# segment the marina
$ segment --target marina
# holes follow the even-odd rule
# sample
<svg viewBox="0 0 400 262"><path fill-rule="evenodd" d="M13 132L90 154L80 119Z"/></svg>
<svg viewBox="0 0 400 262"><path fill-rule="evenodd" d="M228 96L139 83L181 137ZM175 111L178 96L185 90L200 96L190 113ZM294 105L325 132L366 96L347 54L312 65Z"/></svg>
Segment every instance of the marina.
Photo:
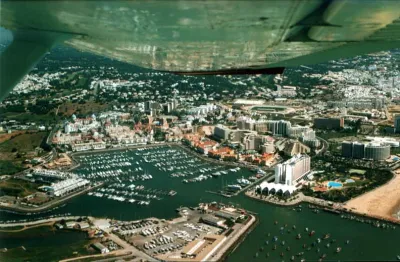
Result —
<svg viewBox="0 0 400 262"><path fill-rule="evenodd" d="M141 148L134 150L113 151L100 154L96 154L88 155L86 154L75 156L76 160L80 162L80 166L76 171L83 178L95 182L101 181L105 183L105 186L87 194L90 196L101 198L144 206L150 205L152 201L157 201L162 200L166 197L179 193L172 188L166 189L153 187L149 181L158 179L163 175L163 179L172 178L170 179L184 178L180 181L185 184L192 183L199 183L208 180L221 181L220 194L228 196L240 192L246 187L253 183L249 181L255 176L245 176L240 172L241 168L237 167L233 168L222 165L210 165L199 158L193 157L193 155L177 147L164 146L156 148ZM257 179L261 178L266 173L261 170L257 175ZM236 178L238 174L242 174L240 178Z"/></svg>
<svg viewBox="0 0 400 262"><path fill-rule="evenodd" d="M325 254L327 260L395 260L397 255L392 251L397 250L400 237L396 228L381 227L373 226L369 223L364 223L356 219L346 219L340 215L302 206L283 207L271 205L246 197L242 193L229 198L205 192L210 191L217 192L223 190L225 185L238 184L238 180L243 178L249 180L256 175L257 171L241 168L236 172L229 171L233 166L215 165L203 161L177 147L165 147L141 150L128 150L82 155L82 164L72 172L94 181L102 181L103 177L88 176L97 172L113 171L104 166L104 170L99 169L100 164L86 164L92 161L101 161L109 166L114 154L123 156L116 156L117 162L122 163L129 161L132 165L121 166L119 175L104 177L105 185L89 194L79 196L71 200L64 206L47 213L27 215L1 212L1 221L18 221L24 219L30 220L64 214L80 216L111 217L120 220L135 220L151 217L166 219L174 219L177 215L174 210L184 206L191 207L200 202L208 202L217 201L245 208L250 211L256 212L259 219L259 224L227 258L228 261L264 261L268 258L273 261L290 260L300 261L302 259L317 261ZM181 161L188 161L192 160L201 165L199 169L218 167L214 170L203 172L212 177L196 183L182 183L183 177L171 177L171 174L181 172L177 169L164 171L161 167L168 167L161 161L168 162L174 153L189 157ZM153 179L129 181L129 169L133 170L130 174L135 175L150 174ZM158 152L160 158L165 154L164 160L149 162L153 159L145 155L153 150ZM124 202L109 198L104 194L109 194L124 197ZM149 205L140 205L136 202L130 203L128 199L134 199L140 201L150 201ZM137 193L147 197L129 196L124 194L115 194L118 192ZM226 171L227 174L212 176L213 173ZM108 190L115 189L115 192L97 192L101 189ZM103 197L95 197L94 193L103 193ZM328 239L323 239L327 233L331 234ZM166 153L173 148L177 152ZM276 243L273 239L274 235L278 238ZM296 235L300 234L301 238L297 240ZM140 166L143 170L135 172ZM128 188L132 183L135 187ZM96 170L90 170L92 165ZM168 194L176 192L174 196ZM149 197L156 194L156 198ZM331 243L334 238L337 242Z"/></svg>

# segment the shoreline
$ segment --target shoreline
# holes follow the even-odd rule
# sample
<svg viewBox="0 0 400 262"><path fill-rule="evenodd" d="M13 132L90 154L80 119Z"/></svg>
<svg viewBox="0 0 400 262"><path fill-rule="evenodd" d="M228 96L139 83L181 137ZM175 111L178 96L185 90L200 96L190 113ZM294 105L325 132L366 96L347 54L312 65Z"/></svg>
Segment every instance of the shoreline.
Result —
<svg viewBox="0 0 400 262"><path fill-rule="evenodd" d="M397 217L400 221L400 199L398 199L397 203L394 205L388 213L388 215L392 215L390 216L395 217L397 216Z"/></svg>
<svg viewBox="0 0 400 262"><path fill-rule="evenodd" d="M258 224L260 219L257 216L246 210L249 218L237 232L231 235L227 236L226 242L217 250L211 251L209 261L223 261L233 253L236 249L247 237ZM140 254L145 258L151 258L150 261L157 261L157 258L152 256L144 251L131 244L114 233L113 233L111 228L105 230L109 235L108 237L118 244L120 244L123 248L106 254L101 254L87 255L79 257L65 258L60 261L73 261L86 258L95 258L100 257L105 258L105 255L116 259L122 256L132 255L132 253ZM56 222L62 220L76 220L83 217L71 216L52 218L29 222L8 224L0 224L0 232L17 233L37 227L50 226ZM174 218L166 221L172 224L183 218L181 214ZM104 218L87 216L87 220L94 221ZM7 230L7 227L15 227L17 226L21 226L24 228ZM114 219L106 218L107 220L114 221L119 221ZM144 218L147 219L153 219L160 220L160 218Z"/></svg>
<svg viewBox="0 0 400 262"><path fill-rule="evenodd" d="M88 155L113 151L129 150L143 148L153 148L166 146L173 147L177 147L191 154L192 156L197 157L205 161L220 165L250 168L253 167L241 163L220 161L201 155L187 147L178 142L168 142L166 143L136 145L124 147L102 149L78 152L74 152L69 155L73 161L72 166L66 169L66 170L71 172L80 166L80 164L75 158L75 156L82 155ZM74 194L65 197L54 202L45 204L44 206L34 207L23 206L17 207L10 206L0 205L0 211L12 211L17 212L22 214L31 213L39 213L56 207L70 200L75 197L90 191L98 187L100 187L105 183L102 183L85 189Z"/></svg>
<svg viewBox="0 0 400 262"><path fill-rule="evenodd" d="M349 214L351 214L371 219L374 219L400 225L400 219L396 219L393 217L390 218L388 217L381 216L370 214L359 212L359 211L347 208L332 208L330 205L322 203L326 200L323 200L305 196L303 198L301 197L295 200L298 200L294 202L291 202L281 203L265 200L267 199L262 199L254 195L250 195L248 192L244 192L246 196L255 200L274 205L279 206L285 207L289 207L298 205L302 203L306 203L318 206L323 208L327 208L330 211L335 212L337 211Z"/></svg>
<svg viewBox="0 0 400 262"><path fill-rule="evenodd" d="M218 254L214 257L216 257L216 261L225 261L240 245L247 237L257 226L259 223L259 219L258 217L251 214L249 214L252 218L252 220L248 222L251 224L247 226L237 239L223 252L222 251L222 255L218 256Z"/></svg>
<svg viewBox="0 0 400 262"><path fill-rule="evenodd" d="M344 203L344 207L355 212L365 214L370 216L379 217L386 219L395 221L400 222L400 217L394 215L400 213L400 176L397 172L393 172L393 178L385 183L385 184L370 191L356 197ZM390 205L393 198L397 198L394 204Z"/></svg>
<svg viewBox="0 0 400 262"><path fill-rule="evenodd" d="M5 211L12 211L17 212L22 214L31 213L39 213L58 206L69 201L70 200L75 197L83 194L104 185L104 183L100 182L100 183L89 187L82 190L73 194L69 195L65 197L46 204L44 206L34 207L28 207L30 206L22 207L17 207L0 205L0 210Z"/></svg>

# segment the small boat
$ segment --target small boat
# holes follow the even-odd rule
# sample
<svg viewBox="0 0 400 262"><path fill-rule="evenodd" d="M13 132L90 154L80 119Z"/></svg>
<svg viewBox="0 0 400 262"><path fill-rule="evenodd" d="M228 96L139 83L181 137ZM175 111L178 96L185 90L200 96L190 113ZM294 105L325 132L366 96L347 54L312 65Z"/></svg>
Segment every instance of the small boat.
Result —
<svg viewBox="0 0 400 262"><path fill-rule="evenodd" d="M257 258L259 254L257 253L259 252L255 253L255 257Z"/></svg>
<svg viewBox="0 0 400 262"><path fill-rule="evenodd" d="M273 250L277 250L275 249L277 248L275 244L273 247Z"/></svg>
<svg viewBox="0 0 400 262"><path fill-rule="evenodd" d="M317 242L320 243L321 241L320 237L319 239L318 237Z"/></svg>
<svg viewBox="0 0 400 262"><path fill-rule="evenodd" d="M315 231L313 229L309 234L309 236L313 236L315 233Z"/></svg>
<svg viewBox="0 0 400 262"><path fill-rule="evenodd" d="M278 241L278 237L276 236L275 235L273 239L276 243Z"/></svg>
<svg viewBox="0 0 400 262"><path fill-rule="evenodd" d="M292 228L295 229L296 229L296 226L294 224Z"/></svg>
<svg viewBox="0 0 400 262"><path fill-rule="evenodd" d="M301 234L297 234L296 239L301 239Z"/></svg>
<svg viewBox="0 0 400 262"><path fill-rule="evenodd" d="M266 257L269 257L271 255L268 253L267 252Z"/></svg>
<svg viewBox="0 0 400 262"><path fill-rule="evenodd" d="M301 256L305 253L304 252L300 252L299 254L298 252L296 256Z"/></svg>
<svg viewBox="0 0 400 262"><path fill-rule="evenodd" d="M295 259L293 255L291 258L291 261L295 261L293 260Z"/></svg>
<svg viewBox="0 0 400 262"><path fill-rule="evenodd" d="M306 244L303 244L303 248L306 248Z"/></svg>
<svg viewBox="0 0 400 262"><path fill-rule="evenodd" d="M273 223L276 225L279 223L276 221Z"/></svg>
<svg viewBox="0 0 400 262"><path fill-rule="evenodd" d="M282 258L284 255L284 253L282 251L280 255Z"/></svg>
<svg viewBox="0 0 400 262"><path fill-rule="evenodd" d="M328 239L330 236L330 234L328 233L324 235L324 239Z"/></svg>
<svg viewBox="0 0 400 262"><path fill-rule="evenodd" d="M348 240L347 239L346 244L349 244L351 242Z"/></svg>
<svg viewBox="0 0 400 262"><path fill-rule="evenodd" d="M168 194L169 196L173 196L177 194L177 192L173 190L171 190Z"/></svg>
<svg viewBox="0 0 400 262"><path fill-rule="evenodd" d="M288 251L290 251L290 247L289 246L285 249Z"/></svg>
<svg viewBox="0 0 400 262"><path fill-rule="evenodd" d="M330 246L329 242L328 244L327 242L326 247L329 248Z"/></svg>
<svg viewBox="0 0 400 262"><path fill-rule="evenodd" d="M324 254L320 257L323 258L327 257L326 256L326 254Z"/></svg>
<svg viewBox="0 0 400 262"><path fill-rule="evenodd" d="M281 244L284 245L285 245L285 241L282 241Z"/></svg>
<svg viewBox="0 0 400 262"><path fill-rule="evenodd" d="M261 246L259 250L262 251L265 249L262 247Z"/></svg>
<svg viewBox="0 0 400 262"><path fill-rule="evenodd" d="M320 252L320 248L318 248L317 251L318 254Z"/></svg>
<svg viewBox="0 0 400 262"><path fill-rule="evenodd" d="M397 255L397 260L399 260L400 262L400 255Z"/></svg>
<svg viewBox="0 0 400 262"><path fill-rule="evenodd" d="M265 241L265 244L268 245L269 243L269 241Z"/></svg>
<svg viewBox="0 0 400 262"><path fill-rule="evenodd" d="M341 252L341 247L337 247L336 252L337 253Z"/></svg>
<svg viewBox="0 0 400 262"><path fill-rule="evenodd" d="M305 230L307 233L309 231L308 227L306 227Z"/></svg>

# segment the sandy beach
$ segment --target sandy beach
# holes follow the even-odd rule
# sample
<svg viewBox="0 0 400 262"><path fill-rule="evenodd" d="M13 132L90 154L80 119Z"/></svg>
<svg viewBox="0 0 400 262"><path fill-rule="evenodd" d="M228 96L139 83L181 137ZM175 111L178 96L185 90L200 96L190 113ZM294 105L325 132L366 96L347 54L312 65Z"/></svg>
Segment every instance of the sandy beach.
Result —
<svg viewBox="0 0 400 262"><path fill-rule="evenodd" d="M361 213L365 213L369 215L378 216L389 219L394 219L393 213L399 212L400 206L400 170L398 169L396 173L395 177L386 184L374 190L364 194L347 202L345 205L346 208L352 209L356 211Z"/></svg>

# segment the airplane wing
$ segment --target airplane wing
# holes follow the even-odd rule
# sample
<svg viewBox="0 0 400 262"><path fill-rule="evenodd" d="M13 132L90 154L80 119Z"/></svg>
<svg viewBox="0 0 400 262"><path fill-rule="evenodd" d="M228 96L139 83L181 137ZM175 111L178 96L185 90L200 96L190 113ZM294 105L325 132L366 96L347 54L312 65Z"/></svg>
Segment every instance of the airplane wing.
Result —
<svg viewBox="0 0 400 262"><path fill-rule="evenodd" d="M263 0L251 1L245 0L225 1L210 0L202 1L187 0L165 1L47 1L1 1L0 26L13 31L14 41L0 56L0 101L13 87L52 46L62 43L78 49L148 68L185 74L278 73L286 67L319 63L333 59L348 57L400 47L400 5L398 0Z"/></svg>

